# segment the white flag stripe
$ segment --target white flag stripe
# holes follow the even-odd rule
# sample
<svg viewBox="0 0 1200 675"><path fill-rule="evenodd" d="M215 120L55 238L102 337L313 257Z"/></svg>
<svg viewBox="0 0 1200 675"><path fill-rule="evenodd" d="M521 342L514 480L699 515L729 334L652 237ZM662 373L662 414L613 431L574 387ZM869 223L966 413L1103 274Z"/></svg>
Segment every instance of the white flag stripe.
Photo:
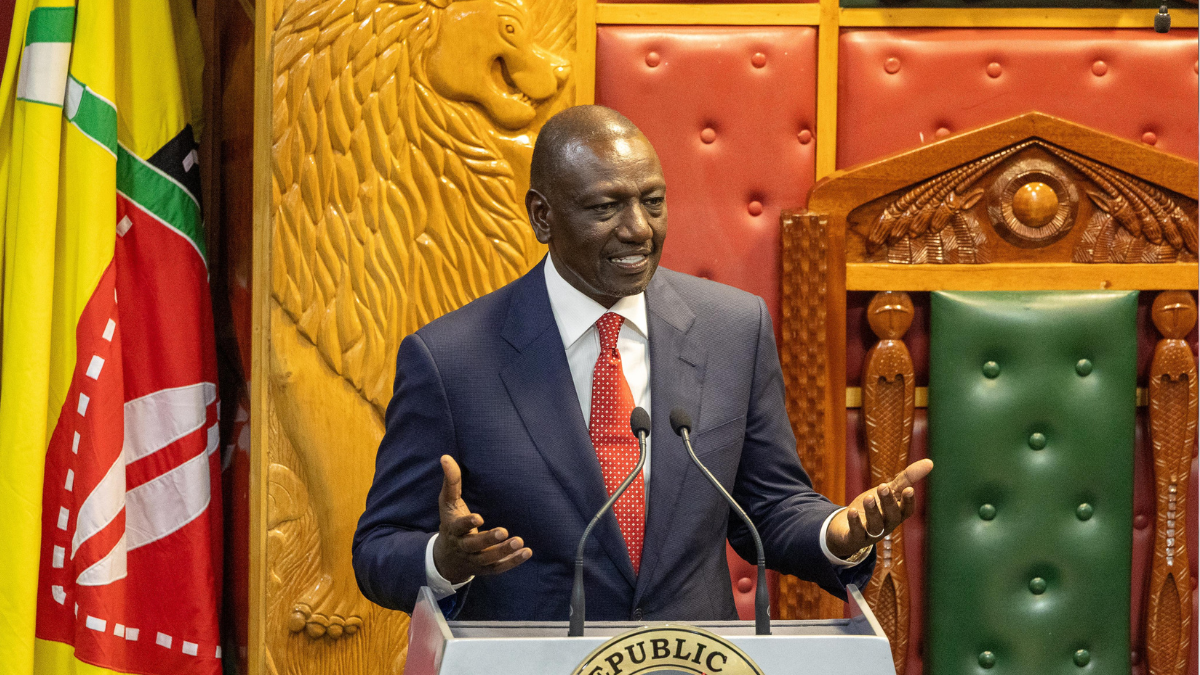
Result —
<svg viewBox="0 0 1200 675"><path fill-rule="evenodd" d="M87 614L85 622L87 628L101 632L105 631L107 622L104 620Z"/></svg>
<svg viewBox="0 0 1200 675"><path fill-rule="evenodd" d="M72 469L68 469L64 487L66 491L73 491L74 473Z"/></svg>
<svg viewBox="0 0 1200 675"><path fill-rule="evenodd" d="M125 631L125 637L127 641L137 641L139 635L140 629L137 628L127 627Z"/></svg>
<svg viewBox="0 0 1200 675"><path fill-rule="evenodd" d="M21 99L62 106L66 92L67 77L71 51L71 42L35 42L25 46L21 59L17 88L17 97Z"/></svg>
<svg viewBox="0 0 1200 675"><path fill-rule="evenodd" d="M52 553L52 567L57 569L64 567L65 555L65 549L61 546L54 546Z"/></svg>
<svg viewBox="0 0 1200 675"><path fill-rule="evenodd" d="M60 605L65 603L66 596L65 591L63 587L59 585L53 585L51 588L53 598Z"/></svg>
<svg viewBox="0 0 1200 675"><path fill-rule="evenodd" d="M158 631L156 638L156 644L164 647L170 649L172 642L172 636L159 632Z"/></svg>
<svg viewBox="0 0 1200 675"><path fill-rule="evenodd" d="M102 335L103 339L107 341L111 341L115 331L115 322L111 319L109 319L104 330Z"/></svg>
<svg viewBox="0 0 1200 675"><path fill-rule="evenodd" d="M125 625L118 623L114 627L114 635L118 637L124 637L125 631Z"/></svg>
<svg viewBox="0 0 1200 675"><path fill-rule="evenodd" d="M69 522L70 515L69 510L65 507L60 506L60 509L57 521L57 527L61 530L66 530Z"/></svg>
<svg viewBox="0 0 1200 675"><path fill-rule="evenodd" d="M79 432L77 431L73 434L72 451L74 454L78 454L78 449L81 438Z"/></svg>
<svg viewBox="0 0 1200 675"><path fill-rule="evenodd" d="M93 355L85 375L94 380L98 379L104 364L104 359L97 355Z"/></svg>
<svg viewBox="0 0 1200 675"><path fill-rule="evenodd" d="M81 573L77 578L77 584L84 586L100 586L109 584L127 576L126 536L122 536L113 549L100 560Z"/></svg>
<svg viewBox="0 0 1200 675"><path fill-rule="evenodd" d="M158 540L178 530L204 512L209 503L211 495L208 454L202 453L170 471L129 491L126 495L126 531L128 538L128 550L133 550Z"/></svg>
<svg viewBox="0 0 1200 675"><path fill-rule="evenodd" d="M125 467L126 463L123 455L118 455L106 474L84 501L78 513L76 527L72 540L71 558L73 559L80 546L91 537L98 533L114 520L124 507L126 482Z"/></svg>
<svg viewBox="0 0 1200 675"><path fill-rule="evenodd" d="M88 396L81 392L79 395L77 410L78 414L82 416L86 416L86 411L90 400Z"/></svg>
<svg viewBox="0 0 1200 675"><path fill-rule="evenodd" d="M207 441L206 454L210 455L218 449L219 441L219 425L215 424L208 429L208 437Z"/></svg>
<svg viewBox="0 0 1200 675"><path fill-rule="evenodd" d="M196 656L198 652L198 644L186 641L183 641L181 651L185 654L192 656Z"/></svg>
<svg viewBox="0 0 1200 675"><path fill-rule="evenodd" d="M155 452L201 428L206 421L207 407L216 400L216 384L204 382L183 387L161 390L124 404L124 439L123 450L127 462L132 463Z"/></svg>

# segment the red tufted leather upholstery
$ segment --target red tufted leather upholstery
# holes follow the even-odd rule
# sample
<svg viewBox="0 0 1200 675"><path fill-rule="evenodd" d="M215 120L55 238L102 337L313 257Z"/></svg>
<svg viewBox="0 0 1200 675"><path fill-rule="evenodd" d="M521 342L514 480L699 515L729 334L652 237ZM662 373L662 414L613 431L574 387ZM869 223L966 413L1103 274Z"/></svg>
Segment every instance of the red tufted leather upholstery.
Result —
<svg viewBox="0 0 1200 675"><path fill-rule="evenodd" d="M662 261L665 266L739 287L764 297L778 327L779 287L779 210L804 204L815 174L815 136L816 30L811 27L712 27L600 26L597 35L596 102L622 111L645 132L658 151L666 175L670 230Z"/></svg>
<svg viewBox="0 0 1200 675"><path fill-rule="evenodd" d="M1154 140L1156 148L1193 159L1197 157L1197 30L1178 28L1163 36L1148 30L1026 29L965 29L951 30L893 29L889 30L848 30L841 35L839 46L838 167L847 167L931 142L940 135L967 130L1035 109L1126 138Z"/></svg>

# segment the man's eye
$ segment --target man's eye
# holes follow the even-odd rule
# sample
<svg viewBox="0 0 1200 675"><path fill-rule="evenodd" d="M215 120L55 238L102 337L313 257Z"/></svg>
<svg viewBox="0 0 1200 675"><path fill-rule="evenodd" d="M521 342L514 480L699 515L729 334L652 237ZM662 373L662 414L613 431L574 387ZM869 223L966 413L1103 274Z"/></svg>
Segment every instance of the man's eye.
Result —
<svg viewBox="0 0 1200 675"><path fill-rule="evenodd" d="M619 205L615 202L609 202L591 206L590 209L599 213L609 213L615 210Z"/></svg>
<svg viewBox="0 0 1200 675"><path fill-rule="evenodd" d="M653 198L648 198L642 201L649 207L654 208L660 208L663 204L665 200L663 197L651 197Z"/></svg>

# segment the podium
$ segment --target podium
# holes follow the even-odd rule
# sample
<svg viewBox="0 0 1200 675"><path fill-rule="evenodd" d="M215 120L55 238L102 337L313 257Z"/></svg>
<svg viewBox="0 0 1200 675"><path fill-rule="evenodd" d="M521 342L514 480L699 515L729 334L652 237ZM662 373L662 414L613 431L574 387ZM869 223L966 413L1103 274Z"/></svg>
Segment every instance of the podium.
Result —
<svg viewBox="0 0 1200 675"><path fill-rule="evenodd" d="M567 637L568 622L500 622L446 621L429 589L423 587L411 621L406 675L462 675L485 672L491 675L570 675L585 658L610 638L634 629L663 622L587 622L585 637ZM888 639L857 588L852 585L847 587L852 617L848 619L772 621L772 636L755 636L754 621L712 621L688 623L724 637L752 659L766 675L895 675Z"/></svg>

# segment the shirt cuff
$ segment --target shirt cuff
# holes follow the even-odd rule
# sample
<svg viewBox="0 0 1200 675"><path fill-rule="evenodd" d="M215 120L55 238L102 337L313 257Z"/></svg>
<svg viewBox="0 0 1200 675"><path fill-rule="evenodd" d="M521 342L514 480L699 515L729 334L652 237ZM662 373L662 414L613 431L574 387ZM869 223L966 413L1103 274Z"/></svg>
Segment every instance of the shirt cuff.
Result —
<svg viewBox="0 0 1200 675"><path fill-rule="evenodd" d="M821 527L819 535L819 544L822 552L826 558L834 567L845 568L856 566L862 562L862 560L848 560L840 558L831 552L827 546L827 530L833 518L837 516L840 512L846 510L844 507L833 512L826 518ZM430 561L432 561L431 552L427 558Z"/></svg>
<svg viewBox="0 0 1200 675"><path fill-rule="evenodd" d="M439 573L434 562L434 546L439 534L435 533L429 540L426 548L425 559L425 566L427 585L431 590L437 601L455 594L461 588L473 580L474 576L459 584L452 584ZM826 552L827 557L831 555L822 543L822 550ZM824 537L824 528L822 534L822 542Z"/></svg>

